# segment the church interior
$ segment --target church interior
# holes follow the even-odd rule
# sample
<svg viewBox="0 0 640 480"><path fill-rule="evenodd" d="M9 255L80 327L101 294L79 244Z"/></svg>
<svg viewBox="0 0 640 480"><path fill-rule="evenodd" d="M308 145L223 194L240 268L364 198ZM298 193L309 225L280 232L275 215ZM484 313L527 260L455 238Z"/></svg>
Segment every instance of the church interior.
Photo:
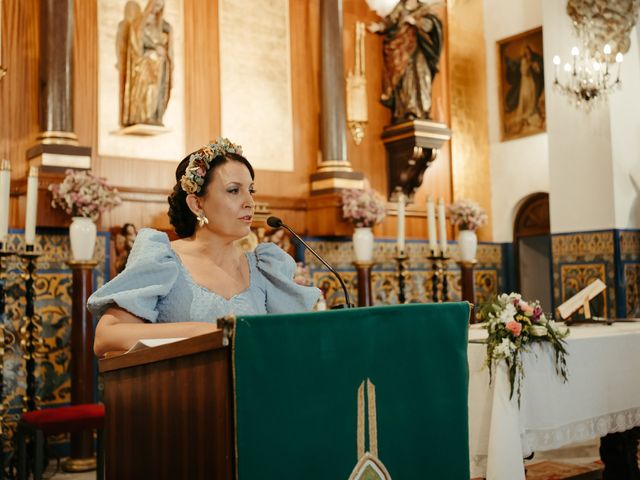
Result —
<svg viewBox="0 0 640 480"><path fill-rule="evenodd" d="M37 413L82 405L102 405L107 389L127 360L99 364L92 347L97 319L85 308L89 296L123 271L139 231L150 227L178 239L169 220L167 199L177 182L176 166L193 151L229 138L255 168L255 212L250 234L238 241L238 248L252 252L260 243L273 242L296 260L295 283L320 288L319 314L356 310L469 302L468 328L463 329L465 391L469 396L458 457L466 474L414 472L406 478L523 479L638 479L640 412L640 255L640 41L639 0L0 0L0 394L1 478L21 478L19 449L25 449L27 471L44 464L46 478L101 479L100 462L107 462L106 478L143 478L110 475L109 411L69 410L40 445ZM361 384L358 429L370 430L358 464L350 478L401 478L403 470L385 455L384 385L373 380ZM510 362L487 371L486 327L501 316L482 307L499 298L504 308L522 308L499 328L515 342L492 346ZM550 340L532 359L526 339ZM168 478L232 478L198 474ZM610 453L624 444L627 457ZM627 462L617 473L608 463ZM312 250L337 271L338 278ZM100 433L107 426L106 449Z"/></svg>

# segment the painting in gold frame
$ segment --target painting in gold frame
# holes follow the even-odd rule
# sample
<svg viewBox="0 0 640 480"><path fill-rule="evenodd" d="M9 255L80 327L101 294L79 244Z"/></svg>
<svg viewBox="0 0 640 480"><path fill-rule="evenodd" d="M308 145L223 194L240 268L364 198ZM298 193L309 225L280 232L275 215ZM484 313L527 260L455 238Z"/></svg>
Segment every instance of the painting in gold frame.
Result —
<svg viewBox="0 0 640 480"><path fill-rule="evenodd" d="M500 103L501 137L503 141L541 133L546 131L546 120L543 61L543 46L542 27L533 29L497 42L497 51L499 62L499 93Z"/></svg>

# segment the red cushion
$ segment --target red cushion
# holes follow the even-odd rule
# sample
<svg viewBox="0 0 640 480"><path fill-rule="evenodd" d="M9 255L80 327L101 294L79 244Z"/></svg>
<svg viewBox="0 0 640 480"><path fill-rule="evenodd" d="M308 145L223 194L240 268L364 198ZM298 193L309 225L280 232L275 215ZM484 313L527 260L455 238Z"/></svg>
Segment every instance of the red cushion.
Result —
<svg viewBox="0 0 640 480"><path fill-rule="evenodd" d="M21 418L22 422L30 425L35 428L42 430L45 435L49 435L93 429L102 428L104 424L105 410L103 404L80 404L68 406L51 408L23 413Z"/></svg>

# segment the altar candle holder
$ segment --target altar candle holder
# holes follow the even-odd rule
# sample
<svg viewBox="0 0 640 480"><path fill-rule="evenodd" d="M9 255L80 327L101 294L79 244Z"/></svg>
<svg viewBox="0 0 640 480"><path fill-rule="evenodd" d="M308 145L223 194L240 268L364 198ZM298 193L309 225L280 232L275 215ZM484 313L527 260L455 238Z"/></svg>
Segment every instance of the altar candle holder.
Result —
<svg viewBox="0 0 640 480"><path fill-rule="evenodd" d="M432 250L430 255L426 258L432 263L432 301L435 303L445 302L449 301L448 283L446 272L446 265L450 258L441 253L438 255Z"/></svg>
<svg viewBox="0 0 640 480"><path fill-rule="evenodd" d="M409 272L407 266L409 258L403 251L398 256L394 257L394 258L398 265L397 272L397 278L399 290L398 296L398 300L400 304L408 303L407 302L405 290L407 277L409 276Z"/></svg>
<svg viewBox="0 0 640 480"><path fill-rule="evenodd" d="M21 338L20 342L23 352L23 358L26 362L25 368L26 374L26 394L23 398L23 411L32 411L37 408L37 404L35 370L35 361L37 356L37 352L43 341L39 334L42 328L38 322L39 317L35 312L35 290L34 283L37 258L41 255L34 251L33 245L27 245L24 251L19 254L22 259L24 267L24 272L22 277L25 282L25 290L26 302L25 313L20 331Z"/></svg>
<svg viewBox="0 0 640 480"><path fill-rule="evenodd" d="M0 316L2 320L0 323L0 449L4 448L6 436L5 431L5 414L8 410L8 406L5 401L5 397L3 388L4 380L4 365L5 347L11 344L11 338L7 338L4 323L5 308L6 304L5 299L5 287L8 277L7 273L8 269L5 263L5 259L14 255L14 251L9 251L5 242L0 242ZM0 477L4 476L4 455L0 451Z"/></svg>

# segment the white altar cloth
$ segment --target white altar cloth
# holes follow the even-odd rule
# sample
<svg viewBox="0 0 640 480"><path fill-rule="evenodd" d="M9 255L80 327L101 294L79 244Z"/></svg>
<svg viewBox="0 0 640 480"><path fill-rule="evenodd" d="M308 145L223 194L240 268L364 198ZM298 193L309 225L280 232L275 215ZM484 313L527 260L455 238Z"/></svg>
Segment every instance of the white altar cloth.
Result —
<svg viewBox="0 0 640 480"><path fill-rule="evenodd" d="M568 380L565 384L556 372L552 348L547 345L537 345L523 357L525 377L523 383L520 409L515 395L509 400L509 383L506 366L503 361L493 373L493 381L490 387L488 370L485 366L486 344L470 343L468 348L469 366L469 421L471 477L485 477L489 480L525 480L523 458L535 451L555 449L568 444L598 438L608 433L621 432L640 425L640 323L618 323L611 325L581 325L572 327L567 342ZM486 338L486 331L472 325L468 334L471 341Z"/></svg>

